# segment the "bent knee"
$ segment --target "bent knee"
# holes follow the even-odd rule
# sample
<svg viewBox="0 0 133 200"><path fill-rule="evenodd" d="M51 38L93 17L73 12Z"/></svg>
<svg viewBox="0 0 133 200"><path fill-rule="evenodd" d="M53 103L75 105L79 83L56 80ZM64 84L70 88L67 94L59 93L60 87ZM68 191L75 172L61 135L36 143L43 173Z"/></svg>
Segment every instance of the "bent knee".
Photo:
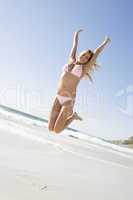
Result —
<svg viewBox="0 0 133 200"><path fill-rule="evenodd" d="M48 128L48 129L50 132L53 131L53 128L49 127Z"/></svg>
<svg viewBox="0 0 133 200"><path fill-rule="evenodd" d="M48 129L49 131L53 131L54 127L54 126L49 123L48 124Z"/></svg>
<svg viewBox="0 0 133 200"><path fill-rule="evenodd" d="M57 128L54 128L53 130L56 134L61 133L62 130Z"/></svg>
<svg viewBox="0 0 133 200"><path fill-rule="evenodd" d="M48 130L51 131L52 131L58 134L59 133L62 131L57 127L53 127L55 126L51 124L48 124Z"/></svg>

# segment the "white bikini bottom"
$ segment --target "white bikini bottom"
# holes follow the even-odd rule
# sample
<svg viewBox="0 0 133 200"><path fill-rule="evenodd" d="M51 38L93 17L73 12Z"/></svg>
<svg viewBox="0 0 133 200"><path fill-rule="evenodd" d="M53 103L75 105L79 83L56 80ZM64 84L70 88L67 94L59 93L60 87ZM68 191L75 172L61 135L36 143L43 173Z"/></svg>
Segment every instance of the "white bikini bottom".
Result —
<svg viewBox="0 0 133 200"><path fill-rule="evenodd" d="M56 97L57 95L57 99L58 99L60 104L62 105L66 102L71 100L73 104L75 100L75 98L64 96L57 94Z"/></svg>

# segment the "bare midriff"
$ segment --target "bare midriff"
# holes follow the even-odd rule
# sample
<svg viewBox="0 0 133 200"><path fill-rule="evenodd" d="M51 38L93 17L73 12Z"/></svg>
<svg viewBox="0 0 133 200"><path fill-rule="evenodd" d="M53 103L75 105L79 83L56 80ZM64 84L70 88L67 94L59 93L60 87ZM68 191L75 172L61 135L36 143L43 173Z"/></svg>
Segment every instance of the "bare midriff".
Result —
<svg viewBox="0 0 133 200"><path fill-rule="evenodd" d="M75 76L76 75L69 73L71 72L64 72L61 76L60 80L59 81L57 92L57 94L59 94L63 96L67 96L75 98L76 96L76 92L77 86L80 80L81 79Z"/></svg>

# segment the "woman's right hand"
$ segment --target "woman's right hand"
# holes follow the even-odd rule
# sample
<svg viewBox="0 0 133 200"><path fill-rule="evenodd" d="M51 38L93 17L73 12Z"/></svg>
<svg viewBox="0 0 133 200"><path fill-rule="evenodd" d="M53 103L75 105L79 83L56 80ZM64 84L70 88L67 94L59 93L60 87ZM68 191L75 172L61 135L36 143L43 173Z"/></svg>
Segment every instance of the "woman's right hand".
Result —
<svg viewBox="0 0 133 200"><path fill-rule="evenodd" d="M74 33L77 34L78 34L83 31L83 29L79 29L79 30Z"/></svg>

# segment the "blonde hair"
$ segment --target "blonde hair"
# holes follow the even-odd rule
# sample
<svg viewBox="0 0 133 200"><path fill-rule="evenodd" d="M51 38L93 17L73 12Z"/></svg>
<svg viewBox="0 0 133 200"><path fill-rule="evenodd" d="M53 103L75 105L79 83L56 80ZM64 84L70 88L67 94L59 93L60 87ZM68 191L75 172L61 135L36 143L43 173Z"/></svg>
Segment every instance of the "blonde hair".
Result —
<svg viewBox="0 0 133 200"><path fill-rule="evenodd" d="M93 80L90 74L92 74L90 73L94 71L95 68L96 70L101 66L99 65L95 62L91 67L90 65L90 61L94 54L93 51L92 51L88 49L83 51L80 53L80 57L81 56L84 54L89 54L87 53L91 54L91 55L88 61L86 62L88 63L82 64L83 66L83 72L86 71L86 67L88 71L84 74L83 78L86 79L90 79L91 82L93 82ZM78 60L76 64L81 64ZM89 69L88 67L89 65Z"/></svg>

